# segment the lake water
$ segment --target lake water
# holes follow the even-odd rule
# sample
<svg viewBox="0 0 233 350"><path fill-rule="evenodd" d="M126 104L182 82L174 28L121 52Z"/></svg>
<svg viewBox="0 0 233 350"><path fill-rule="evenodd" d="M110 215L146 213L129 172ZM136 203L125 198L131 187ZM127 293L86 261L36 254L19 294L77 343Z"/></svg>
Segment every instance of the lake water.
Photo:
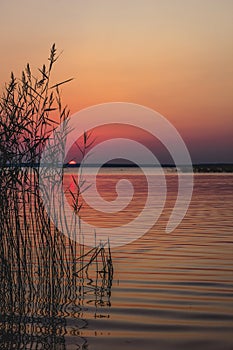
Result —
<svg viewBox="0 0 233 350"><path fill-rule="evenodd" d="M156 225L142 237L130 244L113 249L114 278L108 302L98 305L91 302L87 292L82 301L82 309L76 317L67 314L66 349L77 349L78 343L80 348L94 350L138 350L145 349L150 350L161 349L165 350L186 349L233 350L233 233L232 226L233 192L233 176L229 174L195 174L194 179L194 190L192 200L187 213L181 224L170 234L166 234L164 230L176 197L177 189L177 179L175 174L166 174L168 191L167 202L162 215ZM97 225L105 224L113 235L115 227L131 220L142 207L147 187L140 170L126 169L104 169L98 178L98 187L103 198L110 200L115 198L114 185L123 176L133 181L138 193L134 199L136 204L130 207L120 216L111 214L101 216L84 205L81 213L85 219ZM72 186L72 170L68 169L65 178L66 186ZM84 323L80 323L80 315Z"/></svg>
<svg viewBox="0 0 233 350"><path fill-rule="evenodd" d="M192 199L186 215L178 227L170 235L164 232L175 202L177 193L177 175L167 170L166 174L167 198L166 203L157 223L145 234L127 245L112 248L112 257L114 270L113 281L95 281L91 274L78 279L76 287L71 284L60 287L66 297L64 303L60 298L55 307L56 312L48 317L46 313L50 306L43 307L47 299L51 303L51 298L37 299L36 306L39 310L43 309L43 313L34 312L33 319L20 313L0 315L0 349L40 349L69 350L74 349L103 350L187 350L233 350L233 251L233 174L194 174L194 189ZM97 187L102 197L110 204L116 197L115 187L120 178L128 179L134 186L134 196L131 203L119 213L101 213L93 209L84 202L80 212L82 219L94 225L98 233L102 226L108 230L111 239L114 235L118 226L127 225L138 216L145 205L147 193L147 183L140 169L126 168L104 168L98 176ZM65 169L64 186L69 201L76 190L74 179L77 175L77 169ZM155 176L155 192L160 193L161 184L159 175L148 169L150 176ZM129 225L123 234L132 235L143 227L130 229ZM154 209L150 208L145 219L154 221ZM10 303L10 299L6 302L6 297L0 293L0 303ZM103 282L108 284L107 290L100 287ZM28 306L29 311L34 308L33 301ZM187 182L191 175L185 174ZM123 196L127 196L129 192L123 191ZM90 172L90 182L93 180ZM77 295L74 301L73 295Z"/></svg>

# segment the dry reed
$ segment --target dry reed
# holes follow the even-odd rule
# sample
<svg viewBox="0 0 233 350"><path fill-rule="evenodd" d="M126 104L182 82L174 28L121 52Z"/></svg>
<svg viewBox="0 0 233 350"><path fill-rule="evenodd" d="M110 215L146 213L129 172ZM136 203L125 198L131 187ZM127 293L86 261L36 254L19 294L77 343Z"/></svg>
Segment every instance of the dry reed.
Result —
<svg viewBox="0 0 233 350"><path fill-rule="evenodd" d="M67 108L62 106L60 86L72 79L50 86L51 74L54 64L58 57L54 44L50 52L48 65L43 65L39 72L39 77L34 76L29 65L23 70L21 79L16 79L12 72L10 83L6 85L0 101L0 285L0 333L2 348L21 348L19 344L32 344L26 348L35 348L34 345L48 341L51 349L64 349L60 328L64 327L65 318L61 315L66 305L72 302L80 308L86 293L86 284L92 287L93 299L96 305L103 303L106 296L110 305L110 300L113 272L110 248L101 244L85 253L83 246L63 235L52 222L46 212L39 192L39 167L41 153L50 134L58 124L64 123L65 128L60 140L60 149L53 152L63 152L68 130L69 112ZM49 328L49 340L44 333L40 336L35 335L33 330L34 324L42 328ZM73 199L75 212L79 211L78 197ZM95 279L89 278L90 270L95 266ZM25 336L25 328L29 323L31 328ZM12 337L12 342L9 337L10 333Z"/></svg>

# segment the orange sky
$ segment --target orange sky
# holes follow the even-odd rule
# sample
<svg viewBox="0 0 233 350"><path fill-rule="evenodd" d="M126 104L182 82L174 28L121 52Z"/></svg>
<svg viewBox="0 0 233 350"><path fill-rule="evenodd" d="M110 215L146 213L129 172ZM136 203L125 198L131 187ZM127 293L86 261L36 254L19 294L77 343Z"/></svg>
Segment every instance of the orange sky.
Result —
<svg viewBox="0 0 233 350"><path fill-rule="evenodd" d="M126 101L144 105L155 109L167 118L179 131L187 144L194 162L233 162L232 152L233 110L233 0L227 0L97 0L52 0L48 1L12 0L0 0L0 45L1 49L0 62L1 85L8 80L10 71L14 70L18 74L28 61L35 67L40 67L47 57L49 48L53 42L64 52L58 63L54 73L54 80L61 80L71 77L76 79L63 88L63 100L70 108L72 113L84 107L99 103L113 101Z"/></svg>

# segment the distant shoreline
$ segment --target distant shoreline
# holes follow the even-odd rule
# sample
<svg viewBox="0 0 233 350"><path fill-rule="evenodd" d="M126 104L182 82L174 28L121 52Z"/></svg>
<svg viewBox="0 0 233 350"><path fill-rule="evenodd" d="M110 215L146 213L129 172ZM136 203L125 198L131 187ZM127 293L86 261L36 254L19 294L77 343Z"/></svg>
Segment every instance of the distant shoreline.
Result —
<svg viewBox="0 0 233 350"><path fill-rule="evenodd" d="M233 163L201 163L199 164L193 164L192 166L194 174L195 173L233 173ZM124 164L120 163L114 164L110 163L106 163L102 165L103 168L137 168L139 167L135 164L131 163L132 164ZM8 165L7 167L11 168L18 167L24 167L39 168L40 164L33 164L24 163L20 164L16 164ZM78 163L76 164L65 164L60 167L67 168L79 168L80 164ZM181 165L177 167L183 171L183 172L187 171L188 173L190 170L190 166ZM175 170L176 166L172 164L161 164L162 169L163 168L170 168ZM86 168L87 167L93 168L101 166L99 164L85 164ZM147 164L142 166L150 168L157 168L160 166L149 165L151 164ZM45 166L49 166L47 165L45 164Z"/></svg>
<svg viewBox="0 0 233 350"><path fill-rule="evenodd" d="M225 173L233 173L233 164L231 163L208 163L202 164L193 164L193 172L196 173L220 173L218 172ZM138 166L134 164L115 164L107 163L101 166L104 168L138 168ZM65 167L63 168L77 168L81 165L79 164L67 164L63 166ZM173 169L177 167L174 165L168 164L167 164L162 164L161 167L164 168L171 168ZM188 166L180 165L178 168L182 169L185 173L185 169L190 170L190 166ZM149 165L144 165L144 167L152 168L156 168L159 166L156 166L148 164ZM88 164L85 166L90 167L96 167L100 165L95 164Z"/></svg>

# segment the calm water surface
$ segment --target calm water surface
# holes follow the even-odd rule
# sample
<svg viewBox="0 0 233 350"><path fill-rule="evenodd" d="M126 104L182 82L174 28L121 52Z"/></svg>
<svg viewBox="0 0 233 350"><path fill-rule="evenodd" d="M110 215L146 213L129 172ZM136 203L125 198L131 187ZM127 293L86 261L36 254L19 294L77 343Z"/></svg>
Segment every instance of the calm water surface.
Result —
<svg viewBox="0 0 233 350"><path fill-rule="evenodd" d="M116 350L146 349L150 350L161 349L169 350L180 349L199 349L222 350L233 349L233 239L232 220L233 198L232 190L233 175L221 174L195 174L195 184L192 201L186 216L183 221L172 234L165 234L164 229L175 200L177 191L177 179L175 174L168 174L167 178L168 194L167 203L157 224L146 234L136 241L126 246L113 249L114 277L110 300L99 305L95 305L88 294L88 287L81 303L81 312L75 314L74 310L66 315L66 332L65 339L66 349ZM131 221L143 206L147 186L139 170L125 169L105 169L98 179L98 186L103 198L110 200L115 198L114 185L123 176L132 181L138 194L134 197L135 205L128 206L121 216L101 216L84 205L82 214L84 218L100 225L104 223L114 233L114 226ZM68 169L65 178L65 184L72 187L72 170Z"/></svg>

